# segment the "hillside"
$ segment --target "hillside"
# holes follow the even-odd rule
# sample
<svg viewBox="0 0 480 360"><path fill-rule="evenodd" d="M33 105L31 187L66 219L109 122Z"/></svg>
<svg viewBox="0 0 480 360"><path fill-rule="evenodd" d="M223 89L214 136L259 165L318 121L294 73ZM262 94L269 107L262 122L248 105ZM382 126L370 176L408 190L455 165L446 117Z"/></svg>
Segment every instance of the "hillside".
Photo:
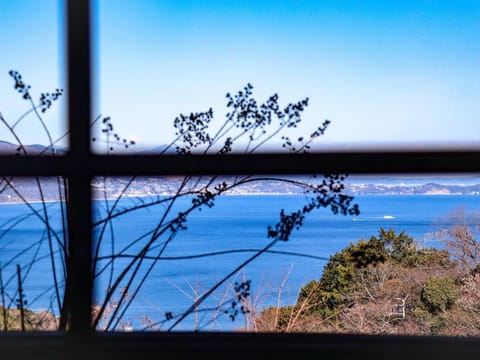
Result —
<svg viewBox="0 0 480 360"><path fill-rule="evenodd" d="M295 306L271 307L259 311L251 320L255 331L282 332L327 332L372 334L470 336L480 336L480 256L470 257L459 251L458 244L462 244L462 248L471 250L470 254L479 254L480 248L476 242L468 242L462 235L468 235L472 229L466 226L456 237L445 241L446 250L422 247L404 232L397 234L392 230L380 229L379 234L367 240L360 240L347 246L330 257L321 274L301 289Z"/></svg>

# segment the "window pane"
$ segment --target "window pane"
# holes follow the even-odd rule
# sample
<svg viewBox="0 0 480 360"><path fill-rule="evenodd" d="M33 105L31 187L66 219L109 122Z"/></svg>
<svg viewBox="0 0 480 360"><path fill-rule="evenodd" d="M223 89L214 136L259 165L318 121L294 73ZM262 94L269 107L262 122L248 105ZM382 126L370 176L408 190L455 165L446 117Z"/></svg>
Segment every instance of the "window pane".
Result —
<svg viewBox="0 0 480 360"><path fill-rule="evenodd" d="M1 297L0 310L0 319L1 331L24 330L51 331L60 329L60 318L64 304L67 250L67 233L65 197L65 185L62 178L49 177L29 178L3 176L0 180L0 290Z"/></svg>
<svg viewBox="0 0 480 360"><path fill-rule="evenodd" d="M378 334L453 335L479 335L478 291L474 290L478 280L472 271L480 264L478 238L480 176L350 176L346 179L303 176L191 177L97 178L92 183L94 190L95 285L94 314L97 331L180 331L185 330L216 331L347 332Z"/></svg>
<svg viewBox="0 0 480 360"><path fill-rule="evenodd" d="M214 111L208 133L221 146L227 137L245 133L235 144L263 139L287 123L274 117L270 126L251 125L262 116L250 107L252 118L227 121L226 129L222 127L233 107L227 108L226 93L234 95L249 83L253 85L253 97L258 100L258 107L278 92L280 109L309 97L308 106L301 113L302 123L296 128L290 127L285 135L294 141L302 136L305 141L327 119L332 121L324 136L312 145L313 150L408 146L476 147L480 109L479 64L480 3L472 1L388 1L379 3L374 1L252 1L232 2L192 1L97 1L95 8L97 53L98 116L110 116L120 139L111 135L111 141L133 140L138 144L130 151L162 152L177 136L179 129L172 125L180 114ZM284 141L279 133L271 141L258 149L280 151ZM234 127L221 139L215 136L220 128L225 130ZM105 140L97 146L97 151L105 151Z"/></svg>
<svg viewBox="0 0 480 360"><path fill-rule="evenodd" d="M63 154L68 144L66 136L67 128L64 112L63 90L65 86L64 72L64 38L63 33L64 27L63 2L58 0L36 1L32 0L6 1L1 0L0 5L0 13L4 30L0 34L0 42L3 47L0 69L0 154L18 153L22 154Z"/></svg>

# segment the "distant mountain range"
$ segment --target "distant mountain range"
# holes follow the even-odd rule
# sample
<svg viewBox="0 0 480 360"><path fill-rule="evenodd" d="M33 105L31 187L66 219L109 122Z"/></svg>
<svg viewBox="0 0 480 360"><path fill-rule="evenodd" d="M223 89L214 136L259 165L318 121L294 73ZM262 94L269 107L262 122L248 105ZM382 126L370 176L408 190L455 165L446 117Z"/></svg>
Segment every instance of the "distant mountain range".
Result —
<svg viewBox="0 0 480 360"><path fill-rule="evenodd" d="M9 155L24 154L19 145L13 144L9 142L0 140L0 155ZM49 147L38 144L32 144L30 145L23 145L25 152L30 155L51 155L51 150ZM66 152L66 149L62 147L54 147L56 153L61 154Z"/></svg>
<svg viewBox="0 0 480 360"><path fill-rule="evenodd" d="M121 145L115 148L117 153L134 154L175 154L177 150L173 146L169 148L168 145L150 146L138 146L130 147L126 149ZM23 146L28 155L50 155L51 153L50 147L38 144L30 144L28 145L24 144ZM15 144L5 141L0 140L0 155L14 155L18 153L22 153L20 150L19 145ZM55 152L58 154L64 154L67 150L67 148L58 146L54 146Z"/></svg>

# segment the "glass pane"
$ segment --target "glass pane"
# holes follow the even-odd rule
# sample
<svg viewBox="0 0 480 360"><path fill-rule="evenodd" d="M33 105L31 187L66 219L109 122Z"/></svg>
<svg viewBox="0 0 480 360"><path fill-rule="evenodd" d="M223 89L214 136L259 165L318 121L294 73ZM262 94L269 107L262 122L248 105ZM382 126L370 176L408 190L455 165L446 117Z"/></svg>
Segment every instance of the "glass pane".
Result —
<svg viewBox="0 0 480 360"><path fill-rule="evenodd" d="M2 59L0 66L0 154L41 155L63 154L67 148L66 126L63 90L65 86L63 56L64 52L63 35L64 25L63 2L58 0L35 1L31 0L8 1L0 0L0 16L4 30L0 34L0 42L2 46Z"/></svg>
<svg viewBox="0 0 480 360"><path fill-rule="evenodd" d="M350 176L345 179L339 177L283 176L96 178L92 184L94 191L95 284L94 317L97 331L192 331L310 332L435 335L480 335L478 268L480 257L478 240L480 217L480 176L457 174L453 176Z"/></svg>
<svg viewBox="0 0 480 360"><path fill-rule="evenodd" d="M63 179L53 177L27 178L2 176L0 180L0 325L1 331L46 331L61 330L60 317L63 309L65 290L67 249L67 233L65 197L65 185Z"/></svg>
<svg viewBox="0 0 480 360"><path fill-rule="evenodd" d="M110 144L102 136L94 149L107 152L112 143L134 140L137 145L126 149L119 145L113 152L130 151L175 152L175 146L167 147L181 135L181 124L188 128L189 113L203 113L202 124L208 123L208 130L202 129L203 139L193 138L193 151L202 152L213 142L221 149L228 137L235 139L234 152L250 151L267 138L274 136L255 150L282 151L282 136L307 141L328 118L332 122L323 136L312 144L312 150L391 147L477 147L480 107L478 100L480 96L480 46L477 40L480 35L480 2L451 0L438 2L424 1L264 1L122 1L95 1L97 88L97 113L100 119L109 116L114 127L110 134ZM279 117L275 114L276 102L267 102L276 93L280 110L308 98L308 104L303 111L296 107L303 122L294 125L297 118ZM237 105L235 95L250 83L253 87L252 98L257 99L257 110L251 105L247 112L247 101ZM267 124L269 117L260 111L261 103L266 105L265 111L272 114L272 123ZM234 102L227 107L226 93L232 94ZM99 126L95 131L100 135L105 127ZM282 134L276 131L282 127L289 131ZM212 107L214 116L207 114Z"/></svg>

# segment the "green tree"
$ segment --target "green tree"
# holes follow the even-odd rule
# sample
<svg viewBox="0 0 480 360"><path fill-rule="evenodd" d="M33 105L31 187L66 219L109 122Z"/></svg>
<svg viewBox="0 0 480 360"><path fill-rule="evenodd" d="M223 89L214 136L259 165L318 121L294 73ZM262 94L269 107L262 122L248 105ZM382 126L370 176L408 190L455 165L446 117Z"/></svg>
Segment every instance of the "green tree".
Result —
<svg viewBox="0 0 480 360"><path fill-rule="evenodd" d="M308 313L315 313L325 317L333 314L340 308L353 302L352 293L358 280L357 270L382 263L386 260L388 255L386 251L384 243L378 238L373 236L368 240L361 239L358 243L351 243L345 248L331 256L323 271L322 276L319 281L313 280L302 288L299 294L297 303L303 302L309 295L311 299L311 305L308 309ZM310 295L313 291L317 294L313 297Z"/></svg>
<svg viewBox="0 0 480 360"><path fill-rule="evenodd" d="M457 296L457 292L455 284L452 278L448 277L439 278L433 277L428 280L423 289L422 294L422 301L428 311L434 314L438 314L440 312L445 312L455 303Z"/></svg>
<svg viewBox="0 0 480 360"><path fill-rule="evenodd" d="M373 236L368 240L362 239L355 243L351 243L345 248L331 256L324 268L320 281L313 280L302 288L299 294L297 304L303 301L310 295L311 304L306 311L310 314L317 314L323 317L332 316L345 306L351 306L355 301L355 290L361 288L362 274L367 269L388 261L407 266L412 266L419 255L413 238L408 235L403 231L397 234L394 229L385 230L381 227L377 236ZM315 296L311 296L312 291L315 292Z"/></svg>
<svg viewBox="0 0 480 360"><path fill-rule="evenodd" d="M382 243L386 253L387 257L396 262L404 264L407 264L416 253L416 247L414 244L414 239L403 231L397 235L393 229L386 230L380 227L378 238L372 236L371 240L375 239Z"/></svg>

